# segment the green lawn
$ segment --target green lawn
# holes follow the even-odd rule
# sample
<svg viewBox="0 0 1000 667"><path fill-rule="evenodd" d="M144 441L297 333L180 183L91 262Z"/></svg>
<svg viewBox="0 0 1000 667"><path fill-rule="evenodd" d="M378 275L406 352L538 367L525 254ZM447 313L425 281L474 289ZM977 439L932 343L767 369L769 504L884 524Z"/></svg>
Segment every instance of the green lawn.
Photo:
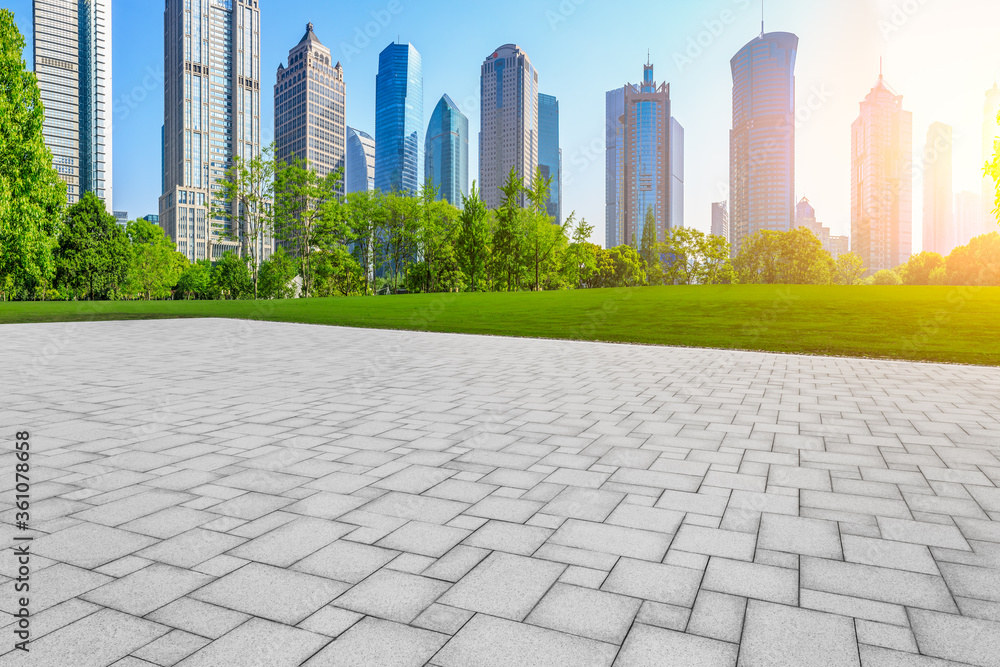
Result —
<svg viewBox="0 0 1000 667"><path fill-rule="evenodd" d="M247 301L0 303L0 323L211 317L240 318L333 325L637 343L1000 365L1000 288L785 286L696 286L501 294L417 295L251 302Z"/></svg>

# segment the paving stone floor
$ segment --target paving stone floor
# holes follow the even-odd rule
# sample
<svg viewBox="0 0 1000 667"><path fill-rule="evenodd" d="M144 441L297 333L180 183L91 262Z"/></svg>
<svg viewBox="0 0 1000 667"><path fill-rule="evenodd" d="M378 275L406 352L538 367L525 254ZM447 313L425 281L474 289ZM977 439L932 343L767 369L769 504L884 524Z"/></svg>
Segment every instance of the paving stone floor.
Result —
<svg viewBox="0 0 1000 667"><path fill-rule="evenodd" d="M926 667L1000 664L1000 369L209 320L0 326L3 446L0 515L4 548L13 543L12 434L31 430L33 650L13 653L10 617L4 621L1 665L76 667L515 666ZM14 558L0 558L0 610L13 611Z"/></svg>

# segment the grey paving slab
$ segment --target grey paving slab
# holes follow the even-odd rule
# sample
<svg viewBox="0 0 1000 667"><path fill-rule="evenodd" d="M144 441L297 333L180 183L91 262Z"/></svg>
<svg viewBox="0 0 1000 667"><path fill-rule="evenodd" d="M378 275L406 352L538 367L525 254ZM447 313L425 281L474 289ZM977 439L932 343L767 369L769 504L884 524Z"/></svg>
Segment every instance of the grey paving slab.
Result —
<svg viewBox="0 0 1000 667"><path fill-rule="evenodd" d="M159 665L483 665L802 664L861 664L865 667L992 665L1000 610L1000 369L215 320L82 323L52 364L33 368L39 344L61 325L0 326L0 345L11 361L0 367L0 384L11 389L0 424L33 429L34 458L32 603L37 640L30 664ZM0 536L10 541L14 512L0 507ZM4 560L0 582L10 585L14 559ZM177 340L199 340L200 345L177 355ZM8 653L0 665L29 663Z"/></svg>

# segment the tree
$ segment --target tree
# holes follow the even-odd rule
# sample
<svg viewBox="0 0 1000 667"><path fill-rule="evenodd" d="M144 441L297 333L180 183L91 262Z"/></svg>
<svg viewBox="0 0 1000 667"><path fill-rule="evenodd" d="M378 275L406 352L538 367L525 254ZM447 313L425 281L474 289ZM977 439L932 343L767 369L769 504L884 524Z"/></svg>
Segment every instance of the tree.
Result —
<svg viewBox="0 0 1000 667"><path fill-rule="evenodd" d="M212 277L212 266L210 260L200 260L187 266L179 277L176 288L175 298L193 299L209 299L216 298Z"/></svg>
<svg viewBox="0 0 1000 667"><path fill-rule="evenodd" d="M646 210L639 247L639 253L644 265L647 276L647 280L650 285L663 284L664 274L660 259L660 251L654 211L651 205Z"/></svg>
<svg viewBox="0 0 1000 667"><path fill-rule="evenodd" d="M743 241L739 252L733 263L740 283L749 284L829 284L834 268L833 258L822 247L821 243L808 228L799 227L786 232L761 230Z"/></svg>
<svg viewBox="0 0 1000 667"><path fill-rule="evenodd" d="M494 213L495 223L492 240L494 271L498 278L506 282L506 291L513 291L520 288L524 264L524 220L519 203L523 190L523 184L517 172L516 168L512 167L503 185L499 188L504 195L500 206Z"/></svg>
<svg viewBox="0 0 1000 667"><path fill-rule="evenodd" d="M994 182L995 194L993 214L994 214L994 220L1000 224L1000 142L994 140L994 157L984 165L984 175L992 178ZM1000 123L1000 113L997 118Z"/></svg>
<svg viewBox="0 0 1000 667"><path fill-rule="evenodd" d="M485 269L490 257L490 240L489 217L486 205L481 198L475 181L473 181L469 196L463 196L463 208L458 217L458 232L456 242L457 258L460 267L470 283L471 290L476 291L485 287Z"/></svg>
<svg viewBox="0 0 1000 667"><path fill-rule="evenodd" d="M890 269L881 269L868 279L870 285L887 286L901 285L902 281L897 273Z"/></svg>
<svg viewBox="0 0 1000 667"><path fill-rule="evenodd" d="M270 258L261 264L259 278L259 297L265 299L289 299L295 295L296 289L293 281L299 272L299 263L283 249L279 247Z"/></svg>
<svg viewBox="0 0 1000 667"><path fill-rule="evenodd" d="M574 288L588 286L595 271L598 246L589 242L594 226L587 223L582 217L572 230L571 241L565 253L564 271L568 284ZM566 224L567 228L571 227L575 217L575 211L567 219Z"/></svg>
<svg viewBox="0 0 1000 667"><path fill-rule="evenodd" d="M856 285L861 284L863 276L867 270L860 256L852 252L848 252L839 256L836 261L833 277L835 283L839 285Z"/></svg>
<svg viewBox="0 0 1000 667"><path fill-rule="evenodd" d="M348 235L352 243L353 252L363 271L363 293L368 296L373 292L375 269L380 262L388 210L384 204L384 196L378 191L362 191L346 195L345 218Z"/></svg>
<svg viewBox="0 0 1000 667"><path fill-rule="evenodd" d="M142 219L127 223L126 232L131 244L131 260L127 281L129 293L140 294L147 300L170 297L171 290L177 283L188 263L186 258L175 250L174 244L166 237L164 232L160 227Z"/></svg>
<svg viewBox="0 0 1000 667"><path fill-rule="evenodd" d="M213 210L212 216L229 220L232 224L227 236L240 243L240 254L249 264L253 299L257 298L260 264L273 243L274 225L274 212L273 208L276 165L272 146L268 146L248 160L238 156L233 157L233 165L227 170L224 178L218 179L220 206Z"/></svg>
<svg viewBox="0 0 1000 667"><path fill-rule="evenodd" d="M525 234L524 245L527 264L532 273L532 290L541 291L543 280L550 284L560 262L561 255L566 249L568 231L571 227L572 221L568 219L563 226L555 224L547 212L547 207L551 178L545 179L539 167L530 185L525 191L530 206L523 214L523 222Z"/></svg>
<svg viewBox="0 0 1000 667"><path fill-rule="evenodd" d="M66 200L66 188L54 168L50 151L46 148L42 132L44 112L35 74L28 71L21 55L26 42L16 27L13 12L3 8L0 12L0 292L5 300L18 293L28 299L39 295L43 298L55 275L53 256L61 230L61 219Z"/></svg>
<svg viewBox="0 0 1000 667"><path fill-rule="evenodd" d="M634 287L643 285L646 281L646 277L642 260L634 247L627 245L622 245L607 250L607 254L610 260L612 271L610 278L604 286L609 287Z"/></svg>
<svg viewBox="0 0 1000 667"><path fill-rule="evenodd" d="M911 256L907 262L896 270L903 283L909 285L929 285L934 284L931 280L931 275L935 269L945 265L945 260L940 254L926 251Z"/></svg>
<svg viewBox="0 0 1000 667"><path fill-rule="evenodd" d="M955 285L980 286L1000 286L1000 233L995 232L973 238L966 246L961 246L953 250L946 260L946 272L948 284Z"/></svg>
<svg viewBox="0 0 1000 667"><path fill-rule="evenodd" d="M66 224L60 237L58 249L55 257L57 285L68 291L68 296L77 296L82 292L88 300L118 297L125 286L131 262L131 249L126 232L105 209L104 203L91 192L86 192L79 201L68 209Z"/></svg>
<svg viewBox="0 0 1000 667"><path fill-rule="evenodd" d="M363 272L355 257L343 246L336 246L316 254L315 261L316 280L313 287L315 295L328 297L337 296L347 296L360 293L365 289L365 282Z"/></svg>
<svg viewBox="0 0 1000 667"><path fill-rule="evenodd" d="M212 268L212 286L223 299L244 299L251 295L256 300L256 287L253 282L246 260L231 252L226 252L220 260Z"/></svg>

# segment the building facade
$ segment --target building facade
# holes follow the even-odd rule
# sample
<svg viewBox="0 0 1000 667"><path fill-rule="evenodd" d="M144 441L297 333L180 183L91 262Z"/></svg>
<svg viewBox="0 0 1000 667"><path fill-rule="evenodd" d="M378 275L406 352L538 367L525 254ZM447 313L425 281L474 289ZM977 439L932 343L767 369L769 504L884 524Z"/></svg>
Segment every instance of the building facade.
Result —
<svg viewBox="0 0 1000 667"><path fill-rule="evenodd" d="M606 97L608 113L618 108L620 98L622 113L615 121L614 158L608 157L608 164L613 163L615 171L606 175L606 180L616 190L612 201L606 201L609 215L613 215L614 222L608 231L608 246L629 245L638 247L648 215L652 211L657 241L664 241L669 230L683 226L683 129L671 113L669 84L655 82L653 64L645 64L642 84L627 84L622 88L620 97L609 92Z"/></svg>
<svg viewBox="0 0 1000 667"><path fill-rule="evenodd" d="M220 207L218 179L223 179L236 156L247 161L260 154L260 12L257 0L166 0L164 19L164 91L163 168L164 192L158 201L161 226L189 261L218 259L226 252L246 252L246 238L234 222L211 213ZM257 240L257 257L264 260L273 252L273 238L267 235Z"/></svg>
<svg viewBox="0 0 1000 667"><path fill-rule="evenodd" d="M727 202L716 202L712 203L711 232L712 235L724 238L729 242L730 234L730 229Z"/></svg>
<svg viewBox="0 0 1000 667"><path fill-rule="evenodd" d="M412 44L393 43L386 47L379 56L379 67L376 79L375 130L376 153L375 162L375 187L383 192L398 191L416 193L423 182L424 146L423 82L421 56Z"/></svg>
<svg viewBox="0 0 1000 667"><path fill-rule="evenodd" d="M111 81L112 73L112 43L111 0L33 0L33 60L45 114L43 134L46 145L53 154L53 165L67 186L68 204L76 203L84 192L92 192L103 201L107 210L113 210L113 154Z"/></svg>
<svg viewBox="0 0 1000 667"><path fill-rule="evenodd" d="M538 98L539 120L538 151L539 166L543 177L550 180L549 195L547 205L547 215L552 218L555 224L562 224L562 154L560 143L559 103L557 97L539 93Z"/></svg>
<svg viewBox="0 0 1000 667"><path fill-rule="evenodd" d="M807 198L803 197L796 206L795 228L804 227L810 230L820 241L825 251L830 251L830 228L823 225L817 220L815 208L811 204Z"/></svg>
<svg viewBox="0 0 1000 667"><path fill-rule="evenodd" d="M852 124L851 233L853 251L862 258L869 275L883 269L892 269L908 261L911 255L912 213L912 114L902 108L902 96L896 94L880 76L875 86L860 105L860 115Z"/></svg>
<svg viewBox="0 0 1000 667"><path fill-rule="evenodd" d="M788 231L793 227L795 213L795 71L798 37L791 33L775 32L762 34L745 45L730 61L733 84L733 119L730 137L730 223L734 255L738 251L743 240L761 230Z"/></svg>
<svg viewBox="0 0 1000 667"><path fill-rule="evenodd" d="M953 221L954 206L953 189L953 130L951 126L936 121L929 128L923 156L923 232L922 250L947 256L955 246L955 237Z"/></svg>
<svg viewBox="0 0 1000 667"><path fill-rule="evenodd" d="M129 221L129 215L127 211L113 211L113 215L115 219L116 223L122 226L126 226Z"/></svg>
<svg viewBox="0 0 1000 667"><path fill-rule="evenodd" d="M539 76L526 53L515 44L507 44L500 47L485 60L481 68L481 129L479 139L479 189L488 208L493 209L499 207L503 196L500 190L512 168L527 185L538 168L538 136L539 132L538 99ZM527 198L522 195L519 202L525 206Z"/></svg>
<svg viewBox="0 0 1000 667"><path fill-rule="evenodd" d="M313 23L308 23L302 40L289 52L287 66L279 63L274 91L275 125L275 158L289 164L297 158L308 161L310 168L322 178L344 168L346 145L346 123L345 119L346 91L341 63L332 61L331 51L321 43L315 33ZM345 194L342 180L337 194Z"/></svg>
<svg viewBox="0 0 1000 667"><path fill-rule="evenodd" d="M973 238L983 233L983 208L981 194L974 192L965 191L954 194L954 204L953 221L955 232L955 247L966 245Z"/></svg>
<svg viewBox="0 0 1000 667"><path fill-rule="evenodd" d="M611 248L620 244L617 224L618 218L618 128L620 120L624 114L624 87L606 92L606 122L605 133L606 155L606 192L605 221L606 233L605 248Z"/></svg>
<svg viewBox="0 0 1000 667"><path fill-rule="evenodd" d="M982 163L992 163L996 150L996 142L1000 137L1000 122L997 117L1000 112L1000 89L995 82L993 87L986 92L986 100L984 104L984 112L982 136ZM985 175L983 179L981 202L982 207L978 232L975 236L994 231L1000 231L998 220L996 213L997 185L991 176Z"/></svg>
<svg viewBox="0 0 1000 667"><path fill-rule="evenodd" d="M345 186L347 194L362 191L371 191L375 189L375 158L376 146L375 141L369 134L348 126L345 161Z"/></svg>
<svg viewBox="0 0 1000 667"><path fill-rule="evenodd" d="M457 207L463 207L463 197L468 196L469 184L469 124L467 118L449 96L445 93L432 112L426 135L425 162L425 176L437 190L437 198L448 202Z"/></svg>
<svg viewBox="0 0 1000 667"><path fill-rule="evenodd" d="M850 252L850 237L848 236L835 235L830 237L830 254L836 261L840 256Z"/></svg>

